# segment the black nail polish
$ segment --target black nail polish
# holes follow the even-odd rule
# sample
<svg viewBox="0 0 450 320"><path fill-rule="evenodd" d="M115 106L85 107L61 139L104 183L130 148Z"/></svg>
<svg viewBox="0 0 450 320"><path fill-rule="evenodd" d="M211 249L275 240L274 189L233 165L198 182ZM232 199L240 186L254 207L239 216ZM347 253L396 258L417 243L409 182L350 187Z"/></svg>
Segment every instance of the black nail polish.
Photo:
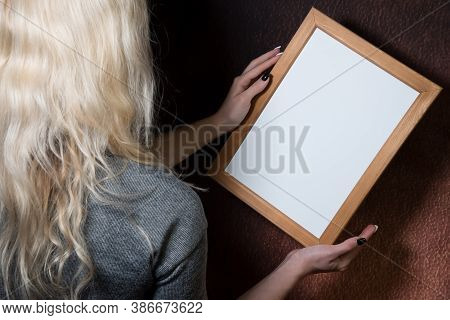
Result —
<svg viewBox="0 0 450 320"><path fill-rule="evenodd" d="M270 75L270 72L265 72L262 77L261 79L264 81L267 81Z"/></svg>
<svg viewBox="0 0 450 320"><path fill-rule="evenodd" d="M361 246L368 241L364 238L359 238L358 240L357 238L357 243L360 247Z"/></svg>

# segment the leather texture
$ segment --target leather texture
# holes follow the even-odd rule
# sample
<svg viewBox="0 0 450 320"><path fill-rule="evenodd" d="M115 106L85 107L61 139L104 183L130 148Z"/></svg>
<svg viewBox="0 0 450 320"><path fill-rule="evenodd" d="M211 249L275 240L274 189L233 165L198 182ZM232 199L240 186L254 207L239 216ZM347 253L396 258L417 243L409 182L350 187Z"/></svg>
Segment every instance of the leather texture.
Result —
<svg viewBox="0 0 450 320"><path fill-rule="evenodd" d="M152 2L154 34L157 38L154 45L162 92L161 106L185 121L191 122L211 114L219 107L227 92L234 76L238 75L253 58L279 45L285 47L312 6L313 6L402 62L441 86L443 90L408 138L368 195L347 226L347 230L356 235L367 224L374 223L379 225L379 230L347 272L314 275L301 280L289 296L290 299L448 299L450 294L448 248L449 233L448 222L450 203L450 5L446 1L404 0L348 0L344 1L256 0L224 0L178 1L160 0ZM209 298L214 299L235 299L274 269L290 251L301 246L278 228L209 178L194 173L188 180L209 190L201 194L209 226L208 232L209 244L207 284ZM188 160L183 172L189 176L191 169L211 160L217 147L209 147ZM159 124L173 124L174 120L166 111L160 111ZM345 239L346 235L342 234L338 241Z"/></svg>

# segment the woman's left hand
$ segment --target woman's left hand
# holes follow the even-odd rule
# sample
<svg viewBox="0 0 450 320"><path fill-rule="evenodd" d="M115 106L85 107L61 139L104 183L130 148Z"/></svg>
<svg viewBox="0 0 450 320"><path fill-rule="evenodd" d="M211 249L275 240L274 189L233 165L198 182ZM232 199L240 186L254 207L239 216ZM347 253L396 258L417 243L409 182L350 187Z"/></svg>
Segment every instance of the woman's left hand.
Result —
<svg viewBox="0 0 450 320"><path fill-rule="evenodd" d="M269 82L269 74L265 77L260 75L266 70L273 66L281 56L279 46L253 60L250 63L245 69L242 74L234 78L232 85L223 103L220 108L214 116L216 123L227 131L230 131L237 127L243 120L249 111L252 99L266 88Z"/></svg>
<svg viewBox="0 0 450 320"><path fill-rule="evenodd" d="M292 265L295 265L301 276L304 276L308 274L326 272L343 271L347 269L352 261L356 257L363 247L364 243L369 240L378 229L377 225L368 225L359 236L353 237L346 240L339 244L333 245L317 245L295 250L290 252L287 257Z"/></svg>
<svg viewBox="0 0 450 320"><path fill-rule="evenodd" d="M278 267L261 281L241 296L240 299L284 299L301 278L309 274L324 272L345 271L364 246L364 244L379 228L375 225L368 225L359 236L350 238L340 244L332 245L317 245L291 251Z"/></svg>

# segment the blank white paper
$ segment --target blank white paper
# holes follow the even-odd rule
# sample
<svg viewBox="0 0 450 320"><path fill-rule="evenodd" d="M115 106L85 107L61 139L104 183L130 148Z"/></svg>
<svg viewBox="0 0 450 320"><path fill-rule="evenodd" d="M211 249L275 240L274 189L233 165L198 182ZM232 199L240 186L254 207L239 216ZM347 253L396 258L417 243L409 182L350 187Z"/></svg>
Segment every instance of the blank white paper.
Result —
<svg viewBox="0 0 450 320"><path fill-rule="evenodd" d="M251 130L225 170L243 184L314 235L319 238L387 139L419 94L418 92L350 49L321 30L316 29L274 94ZM303 142L298 144L302 132L305 136Z"/></svg>

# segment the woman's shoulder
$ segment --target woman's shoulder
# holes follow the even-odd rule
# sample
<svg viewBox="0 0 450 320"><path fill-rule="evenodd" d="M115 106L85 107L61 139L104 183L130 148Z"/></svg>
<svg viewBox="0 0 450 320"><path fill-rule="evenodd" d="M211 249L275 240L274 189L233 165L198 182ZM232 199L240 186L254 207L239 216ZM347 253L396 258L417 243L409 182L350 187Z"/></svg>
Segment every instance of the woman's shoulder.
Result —
<svg viewBox="0 0 450 320"><path fill-rule="evenodd" d="M121 287L123 283L146 283L148 274L153 278L152 282L156 286L165 281L172 281L178 271L200 268L205 259L207 229L208 225L199 196L191 187L179 179L172 173L159 166L150 166L119 158L112 159L110 165L114 173L113 177L100 180L103 191L100 196L105 196L107 200L90 195L87 208L88 214L86 229L94 260L106 279L112 283L120 283L115 287ZM185 269L184 263L193 267ZM101 284L107 286L111 284Z"/></svg>
<svg viewBox="0 0 450 320"><path fill-rule="evenodd" d="M204 229L207 228L207 223L200 198L190 185L181 180L173 173L160 165L147 165L117 157L111 158L111 167L115 173L114 178L105 180L105 185L107 190L111 190L122 198L128 207L132 206L137 215L144 219L148 218L158 221L162 219L168 223L183 223L187 228L192 227Z"/></svg>

